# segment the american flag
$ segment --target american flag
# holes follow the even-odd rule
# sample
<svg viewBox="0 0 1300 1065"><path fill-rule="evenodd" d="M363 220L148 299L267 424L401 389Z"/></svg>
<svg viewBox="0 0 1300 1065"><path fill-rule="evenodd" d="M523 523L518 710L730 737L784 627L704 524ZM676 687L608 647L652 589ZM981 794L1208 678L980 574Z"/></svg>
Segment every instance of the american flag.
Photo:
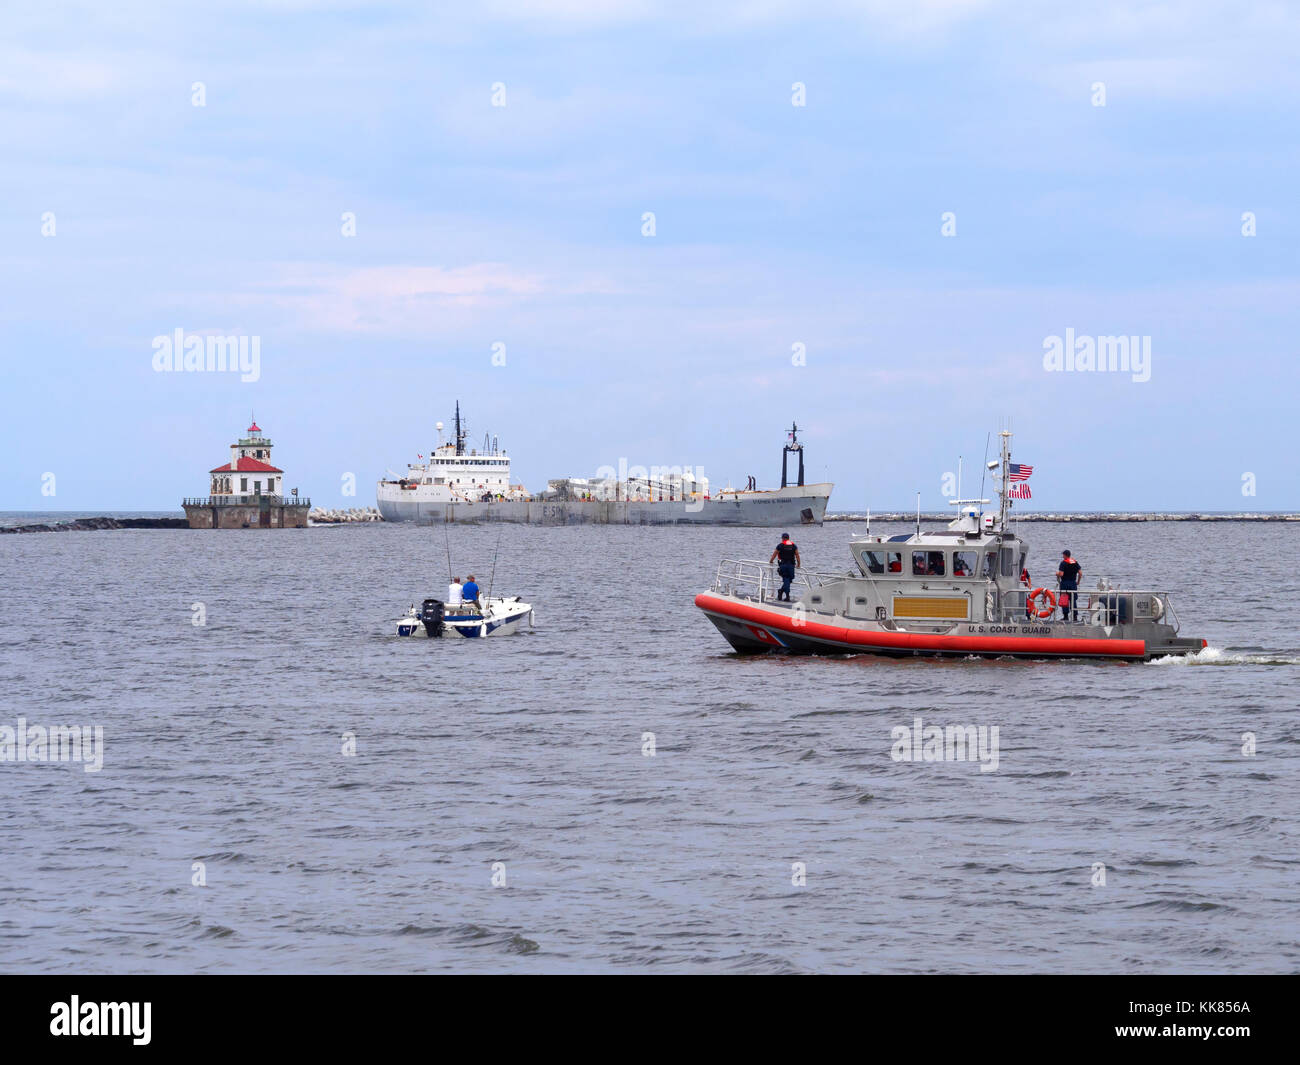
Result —
<svg viewBox="0 0 1300 1065"><path fill-rule="evenodd" d="M1009 463L1009 481L1013 483L1018 482L1027 481L1031 476L1034 469L1032 465L1025 465L1014 463Z"/></svg>
<svg viewBox="0 0 1300 1065"><path fill-rule="evenodd" d="M1011 486L1008 492L1009 498L1020 499L1029 499L1033 497L1028 483L1021 482Z"/></svg>

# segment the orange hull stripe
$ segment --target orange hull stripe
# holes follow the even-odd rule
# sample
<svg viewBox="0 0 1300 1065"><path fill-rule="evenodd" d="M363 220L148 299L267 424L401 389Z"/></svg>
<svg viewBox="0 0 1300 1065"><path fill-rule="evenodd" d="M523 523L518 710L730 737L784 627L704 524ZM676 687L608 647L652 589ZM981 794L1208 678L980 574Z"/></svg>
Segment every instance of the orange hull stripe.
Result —
<svg viewBox="0 0 1300 1065"><path fill-rule="evenodd" d="M811 621L795 627L792 616L718 598L708 593L699 593L695 599L696 606L704 610L800 635L852 645L913 650L1063 654L1144 657L1146 652L1145 641L1077 638L983 636L954 636L939 634L871 632Z"/></svg>

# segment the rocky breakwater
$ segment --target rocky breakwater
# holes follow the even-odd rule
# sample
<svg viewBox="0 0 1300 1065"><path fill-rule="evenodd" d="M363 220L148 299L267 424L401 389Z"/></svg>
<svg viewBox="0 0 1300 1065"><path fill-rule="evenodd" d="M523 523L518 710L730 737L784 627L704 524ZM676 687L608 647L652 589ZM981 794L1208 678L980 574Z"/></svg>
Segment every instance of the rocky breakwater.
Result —
<svg viewBox="0 0 1300 1065"><path fill-rule="evenodd" d="M313 508L308 515L311 524L339 524L363 522L380 522L384 520L377 507L366 507L362 508L340 509Z"/></svg>
<svg viewBox="0 0 1300 1065"><path fill-rule="evenodd" d="M76 531L110 530L144 528L157 529L179 529L188 528L188 520L181 518L111 518L102 516L80 518L64 521L0 527L0 534Z"/></svg>

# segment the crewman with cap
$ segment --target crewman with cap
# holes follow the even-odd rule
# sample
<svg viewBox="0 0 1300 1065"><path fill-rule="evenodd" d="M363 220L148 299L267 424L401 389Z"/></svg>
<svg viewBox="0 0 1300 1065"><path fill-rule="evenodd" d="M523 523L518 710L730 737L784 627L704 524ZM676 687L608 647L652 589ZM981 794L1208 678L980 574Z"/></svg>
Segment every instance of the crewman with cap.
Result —
<svg viewBox="0 0 1300 1065"><path fill-rule="evenodd" d="M797 546L791 540L789 534L785 533L771 555L769 562L778 561L777 570L783 581L782 585L777 595L777 600L791 601L790 590L791 582L795 575L795 568L802 564Z"/></svg>

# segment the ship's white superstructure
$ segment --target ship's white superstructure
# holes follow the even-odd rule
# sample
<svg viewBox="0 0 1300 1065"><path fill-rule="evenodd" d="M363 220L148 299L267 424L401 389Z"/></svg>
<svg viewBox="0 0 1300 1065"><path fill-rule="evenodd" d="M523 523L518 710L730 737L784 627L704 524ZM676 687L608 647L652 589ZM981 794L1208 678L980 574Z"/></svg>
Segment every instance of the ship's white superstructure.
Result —
<svg viewBox="0 0 1300 1065"><path fill-rule="evenodd" d="M495 438L485 438L483 450L468 447L457 403L454 429L451 439L443 439L444 424L437 422L439 441L427 460L408 464L406 474L379 481L378 501L382 512L385 504L419 504L478 503L525 499L526 494L521 486L510 484L510 457Z"/></svg>

